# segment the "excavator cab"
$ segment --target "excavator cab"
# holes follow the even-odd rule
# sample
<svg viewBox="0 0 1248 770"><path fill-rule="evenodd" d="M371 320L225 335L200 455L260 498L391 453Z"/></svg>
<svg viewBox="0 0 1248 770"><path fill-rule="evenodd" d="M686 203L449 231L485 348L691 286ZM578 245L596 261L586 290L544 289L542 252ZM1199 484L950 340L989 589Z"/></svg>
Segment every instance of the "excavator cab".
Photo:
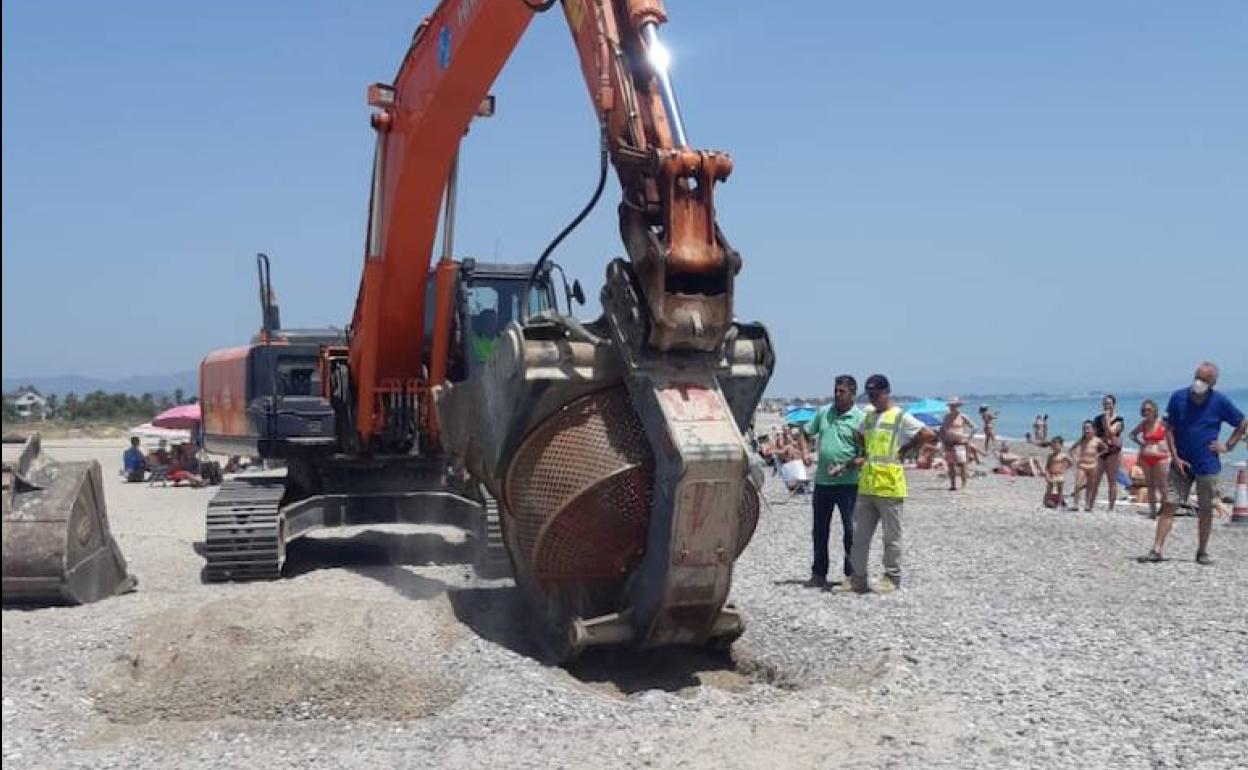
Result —
<svg viewBox="0 0 1248 770"><path fill-rule="evenodd" d="M531 264L484 263L468 258L460 263L457 324L462 333L456 336L463 341L458 357L464 362L463 376L469 376L491 358L504 330L512 323L523 324L528 318L554 307L556 297L549 269L539 271L530 291Z"/></svg>

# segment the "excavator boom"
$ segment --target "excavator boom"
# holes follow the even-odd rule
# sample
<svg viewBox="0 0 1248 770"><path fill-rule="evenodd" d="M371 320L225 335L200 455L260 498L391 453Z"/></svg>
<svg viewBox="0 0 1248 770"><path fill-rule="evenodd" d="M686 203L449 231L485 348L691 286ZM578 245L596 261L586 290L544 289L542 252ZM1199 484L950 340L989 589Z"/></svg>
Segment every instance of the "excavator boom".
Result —
<svg viewBox="0 0 1248 770"><path fill-rule="evenodd" d="M419 26L392 85L378 84L370 88L376 146L364 269L351 327L350 368L354 383L356 428L363 446L375 445L392 398L425 391L428 348L418 343L426 338L424 302L443 193L461 140L479 106L531 20L534 12L517 0L449 0L443 3Z"/></svg>

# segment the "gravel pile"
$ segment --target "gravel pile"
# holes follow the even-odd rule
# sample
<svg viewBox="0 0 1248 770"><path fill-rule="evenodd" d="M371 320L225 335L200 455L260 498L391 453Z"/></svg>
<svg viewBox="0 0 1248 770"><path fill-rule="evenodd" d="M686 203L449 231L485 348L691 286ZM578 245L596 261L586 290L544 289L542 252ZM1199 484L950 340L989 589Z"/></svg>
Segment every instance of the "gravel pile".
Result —
<svg viewBox="0 0 1248 770"><path fill-rule="evenodd" d="M809 565L809 498L791 497L769 477L760 529L737 567L733 596L750 623L730 658L697 651L649 653L594 651L569 671L539 663L523 610L509 581L476 581L460 534L441 530L334 534L338 541L292 545L292 577L270 584L201 586L194 550L210 491L150 488L106 480L112 527L140 583L138 592L87 607L3 611L3 758L5 767L233 767L263 763L285 767L757 767L1243 767L1248 756L1248 530L1216 525L1212 568L1193 564L1195 521L1179 519L1167 564L1134 563L1151 541L1152 522L1128 512L1058 513L1038 509L1043 485L1035 479L973 478L970 491L950 493L932 473L912 472L904 591L862 596L802 588ZM48 447L63 460L93 455L115 467L121 445L79 443Z"/></svg>

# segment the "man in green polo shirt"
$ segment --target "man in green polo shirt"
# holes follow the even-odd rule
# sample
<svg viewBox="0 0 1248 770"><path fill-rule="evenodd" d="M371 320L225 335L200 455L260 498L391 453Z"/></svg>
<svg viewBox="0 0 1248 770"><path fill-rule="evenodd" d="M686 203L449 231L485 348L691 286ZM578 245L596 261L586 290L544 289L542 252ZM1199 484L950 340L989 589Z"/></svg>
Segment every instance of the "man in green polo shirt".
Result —
<svg viewBox="0 0 1248 770"><path fill-rule="evenodd" d="M834 402L823 406L804 427L804 433L815 441L818 456L813 501L813 519L812 536L814 557L808 587L828 588L830 526L834 508L839 508L843 532L843 570L847 579L853 575L850 559L853 533L853 512L856 504L859 472L851 463L859 454L854 432L862 420L863 411L855 405L857 382L850 374L835 377Z"/></svg>

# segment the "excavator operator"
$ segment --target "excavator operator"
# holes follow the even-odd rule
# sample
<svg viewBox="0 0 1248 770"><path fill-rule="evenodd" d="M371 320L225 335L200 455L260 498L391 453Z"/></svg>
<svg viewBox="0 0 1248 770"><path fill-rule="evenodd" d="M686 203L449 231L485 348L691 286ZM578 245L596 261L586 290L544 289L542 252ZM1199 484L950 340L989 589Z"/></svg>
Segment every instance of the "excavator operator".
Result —
<svg viewBox="0 0 1248 770"><path fill-rule="evenodd" d="M486 308L471 317L470 348L474 363L481 364L488 360L492 354L499 338L498 312L491 308Z"/></svg>

